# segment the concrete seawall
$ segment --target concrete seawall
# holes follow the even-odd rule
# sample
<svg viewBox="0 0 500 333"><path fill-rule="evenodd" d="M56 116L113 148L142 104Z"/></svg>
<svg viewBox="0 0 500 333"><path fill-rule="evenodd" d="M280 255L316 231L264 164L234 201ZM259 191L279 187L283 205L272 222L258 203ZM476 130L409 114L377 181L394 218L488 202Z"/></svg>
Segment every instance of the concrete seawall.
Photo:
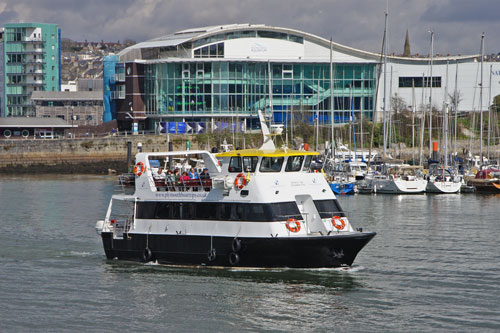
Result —
<svg viewBox="0 0 500 333"><path fill-rule="evenodd" d="M37 173L70 173L89 174L108 174L108 169L112 169L119 173L127 172L127 142L132 142L132 156L137 152L137 143L141 143L144 151L168 151L168 142L165 136L152 136L138 136L118 137L112 136L101 138L87 138L52 140L0 140L0 174ZM178 145L174 145L175 149L182 149L183 143L191 137L184 136L183 139L170 137Z"/></svg>

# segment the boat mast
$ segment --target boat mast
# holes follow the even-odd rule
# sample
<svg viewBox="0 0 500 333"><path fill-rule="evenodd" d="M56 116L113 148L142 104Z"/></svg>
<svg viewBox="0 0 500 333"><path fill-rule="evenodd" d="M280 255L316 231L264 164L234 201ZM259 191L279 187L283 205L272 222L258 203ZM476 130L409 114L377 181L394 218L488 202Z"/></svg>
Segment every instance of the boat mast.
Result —
<svg viewBox="0 0 500 333"><path fill-rule="evenodd" d="M443 132L444 163L445 169L448 165L448 158L447 154L448 142L448 108L449 104L447 100L448 100L448 89L449 67L449 60L447 60L446 67L446 79L445 92L443 102L444 102L443 113L443 118L442 122Z"/></svg>
<svg viewBox="0 0 500 333"><path fill-rule="evenodd" d="M330 43L330 102L331 124L331 156L333 157L334 138L334 107L333 88L334 90L333 83L333 45L332 38L331 36Z"/></svg>
<svg viewBox="0 0 500 333"><path fill-rule="evenodd" d="M415 162L415 115L416 111L415 94L415 88L414 79L412 79L412 157L413 165Z"/></svg>
<svg viewBox="0 0 500 333"><path fill-rule="evenodd" d="M457 88L458 82L458 59L456 62L455 88L454 95L454 113L455 111L454 118L454 147L453 145L454 156L458 155L457 154L457 149L456 145L457 141L457 123L458 103L458 86Z"/></svg>
<svg viewBox="0 0 500 333"><path fill-rule="evenodd" d="M492 66L490 63L490 68L489 87L488 107L488 138L487 155L488 161L490 158L490 141L491 137L490 133L491 129L490 127L491 121L491 108L492 103L491 98L492 75Z"/></svg>
<svg viewBox="0 0 500 333"><path fill-rule="evenodd" d="M354 156L353 160L356 161L356 140L355 129L354 114L353 95L352 87L351 85L350 94L350 102L351 110L352 126L353 140L354 152Z"/></svg>
<svg viewBox="0 0 500 333"><path fill-rule="evenodd" d="M388 9L386 7L385 16L384 39L384 47L383 51L384 59L384 82L383 87L384 85L383 98L383 156L386 157L387 153L386 149L387 145L387 123L386 114L387 106L386 108L387 102L386 94L387 72L387 35L388 13ZM388 2L386 6L388 7Z"/></svg>
<svg viewBox="0 0 500 333"><path fill-rule="evenodd" d="M319 151L319 109L320 100L319 102L320 95L319 97L320 85L320 73L318 73L318 79L317 94L318 98L317 98L316 117L316 143L315 147L316 151Z"/></svg>
<svg viewBox="0 0 500 333"><path fill-rule="evenodd" d="M480 65L481 63L480 69L481 71L480 82L480 159L482 165L483 163L483 111L482 107L483 87L483 69L484 47L484 31L481 37L481 60Z"/></svg>
<svg viewBox="0 0 500 333"><path fill-rule="evenodd" d="M423 165L423 147L425 124L425 112L426 108L424 95L425 91L424 87L426 86L424 85L425 79L425 73L422 73L422 99L421 97L422 105L422 110L421 121L420 132L419 153L419 165Z"/></svg>
<svg viewBox="0 0 500 333"><path fill-rule="evenodd" d="M429 103L429 158L432 158L432 97L433 79L432 74L433 76L433 52L434 36L434 32L431 30L430 32L431 36L430 67L430 77L429 84L430 88Z"/></svg>
<svg viewBox="0 0 500 333"><path fill-rule="evenodd" d="M387 129L388 133L388 147L389 147L392 141L392 124L393 112L392 97L393 69L392 65L391 64L390 80L389 97L389 104L388 121L388 125Z"/></svg>

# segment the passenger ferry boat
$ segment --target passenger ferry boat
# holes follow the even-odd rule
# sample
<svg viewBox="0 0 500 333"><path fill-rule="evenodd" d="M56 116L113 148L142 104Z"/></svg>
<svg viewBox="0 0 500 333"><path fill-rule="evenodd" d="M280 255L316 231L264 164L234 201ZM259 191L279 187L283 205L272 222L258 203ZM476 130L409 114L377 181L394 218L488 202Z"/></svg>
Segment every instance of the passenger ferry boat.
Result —
<svg viewBox="0 0 500 333"><path fill-rule="evenodd" d="M102 238L106 258L144 262L154 261L162 264L215 266L230 267L267 267L313 268L350 266L361 249L375 236L375 232L365 232L361 229L354 229L322 174L308 171L311 161L318 153L298 150L276 149L271 139L271 135L261 116L264 143L260 149L235 150L214 155L207 151L196 151L137 153L135 169L136 179L134 195L112 195L105 219L97 222L96 229ZM154 180L150 165L150 160L170 159L174 156L196 157L202 158L211 178L176 182ZM131 209L127 214L115 213L114 206L129 203Z"/></svg>

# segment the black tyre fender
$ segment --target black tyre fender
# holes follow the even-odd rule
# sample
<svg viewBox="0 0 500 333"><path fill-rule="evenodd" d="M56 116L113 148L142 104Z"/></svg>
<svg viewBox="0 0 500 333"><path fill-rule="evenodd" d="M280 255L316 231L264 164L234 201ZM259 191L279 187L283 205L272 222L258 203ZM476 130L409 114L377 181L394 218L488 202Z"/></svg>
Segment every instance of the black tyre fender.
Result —
<svg viewBox="0 0 500 333"><path fill-rule="evenodd" d="M229 255L229 263L233 266L238 264L240 259L238 254L234 252L231 252Z"/></svg>
<svg viewBox="0 0 500 333"><path fill-rule="evenodd" d="M147 247L146 247L143 252L143 258L144 262L148 262L151 261L152 257L152 251Z"/></svg>
<svg viewBox="0 0 500 333"><path fill-rule="evenodd" d="M239 240L239 239L235 237L232 242L232 248L233 252L237 253L238 252L241 250L241 240Z"/></svg>

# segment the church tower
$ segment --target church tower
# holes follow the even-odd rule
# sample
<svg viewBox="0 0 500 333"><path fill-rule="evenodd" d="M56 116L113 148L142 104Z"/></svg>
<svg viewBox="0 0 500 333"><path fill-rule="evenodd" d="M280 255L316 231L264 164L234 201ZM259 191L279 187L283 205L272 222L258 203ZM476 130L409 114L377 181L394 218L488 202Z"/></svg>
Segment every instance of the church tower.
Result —
<svg viewBox="0 0 500 333"><path fill-rule="evenodd" d="M408 28L406 32L406 37L405 41L404 48L403 56L406 57L410 57L411 55L410 45L409 38Z"/></svg>

